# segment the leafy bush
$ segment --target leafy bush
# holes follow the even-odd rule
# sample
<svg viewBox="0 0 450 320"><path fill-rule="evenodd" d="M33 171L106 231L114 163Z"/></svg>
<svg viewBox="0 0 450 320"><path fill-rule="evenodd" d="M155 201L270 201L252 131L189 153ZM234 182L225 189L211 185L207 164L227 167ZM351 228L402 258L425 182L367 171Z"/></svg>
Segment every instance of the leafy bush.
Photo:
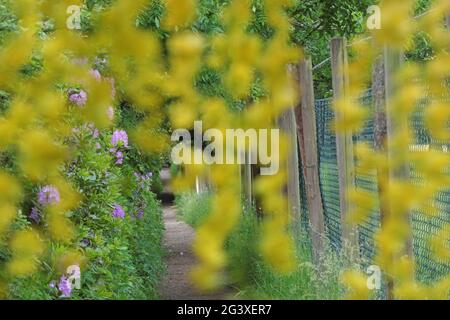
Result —
<svg viewBox="0 0 450 320"><path fill-rule="evenodd" d="M69 213L70 219L78 226L74 245L49 240L49 248L46 261L53 261L50 265L41 262L39 270L30 276L13 280L10 284L9 297L15 299L52 299L59 297L58 282L72 261L81 264L81 289L72 291L71 299L157 299L156 284L163 270L161 241L163 228L159 203L151 191L152 181L151 175L139 170L148 168L144 165L134 166L139 160L128 156L136 157L140 154L130 146L124 150L124 164L118 164L117 159L111 148L111 132L100 132L91 126L83 125L74 130L73 140L67 142L76 152L72 160L63 171L83 197L80 206L74 211ZM46 227L46 208L38 202L38 194L43 186L30 186L29 197L23 201L23 212L16 220L14 230ZM7 260L10 254L7 248L3 246L0 250L0 260ZM121 206L126 213L125 217L115 215L116 206ZM30 216L31 208L38 208L38 217Z"/></svg>

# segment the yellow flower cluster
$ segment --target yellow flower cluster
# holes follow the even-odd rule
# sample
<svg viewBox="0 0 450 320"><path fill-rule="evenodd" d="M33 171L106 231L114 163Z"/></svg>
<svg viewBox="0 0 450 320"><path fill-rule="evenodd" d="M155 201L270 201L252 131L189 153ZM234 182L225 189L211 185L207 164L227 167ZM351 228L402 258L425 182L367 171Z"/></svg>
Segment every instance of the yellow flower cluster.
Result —
<svg viewBox="0 0 450 320"><path fill-rule="evenodd" d="M223 17L226 33L207 39L187 28L196 15L196 0L167 0L162 26L171 33L165 54L157 37L153 32L136 28L134 21L140 11L149 3L142 0L129 1L117 0L110 8L94 13L96 26L88 36L66 27L66 8L74 1L44 1L14 0L14 10L20 22L20 32L0 50L0 88L11 93L13 98L8 112L0 118L0 150L17 150L21 177L14 177L5 172L0 173L0 199L0 236L10 238L13 257L6 267L12 276L31 272L36 268L35 262L45 249L45 237L69 243L74 234L74 227L64 213L75 208L81 199L60 173L61 167L72 155L63 142L71 133L70 123L93 122L97 128L109 127L112 123L106 116L108 107L114 104L110 81L89 76L89 65L78 61L83 60L92 61L100 55L106 56L111 75L120 85L120 92L146 115L130 137L144 150L150 152L162 152L168 149L168 137L155 129L164 118L163 101L169 96L173 100L169 113L173 127L191 127L195 119L202 119L209 126L221 129L237 127L272 128L281 112L291 105L295 99L292 83L285 66L299 59L299 51L289 46L289 25L284 9L288 1L265 0L266 15L275 32L272 38L265 42L245 31L251 18L250 3L246 1L231 1ZM220 270L227 264L223 246L227 236L237 222L240 214L239 171L236 165L216 166L210 172L216 191L209 220L200 229L194 246L201 264L192 272L200 287L211 288L220 284ZM293 245L286 232L288 220L285 200L282 191L286 174L283 163L285 159L282 154L280 158L280 174L269 181L262 179L256 185L268 215L262 250L272 264L282 270L288 270L292 267ZM48 207L46 211L47 230L38 233L32 230L9 235L8 230L18 211L17 206L22 198L21 185L26 180L41 184L51 184L59 190L61 201ZM257 72L262 75L267 96L259 101L251 102L241 114L229 110L224 100L200 96L194 86L194 78L204 61L225 74L224 83L235 99L245 99ZM57 84L81 86L87 95L86 103L81 109L68 104L66 94L57 88ZM31 77L25 77L19 72L35 53L39 53L43 62L43 69ZM203 166L187 166L185 176L173 184L180 186L189 186L195 176L205 174ZM36 36L44 18L53 21L55 29L48 37ZM286 142L281 141L281 152L285 153Z"/></svg>
<svg viewBox="0 0 450 320"><path fill-rule="evenodd" d="M246 1L232 1L225 9L222 22L226 33L215 35L208 39L182 31L174 35L169 44L171 54L169 80L170 92L177 93L178 100L172 105L170 114L172 124L177 127L192 127L193 120L202 119L204 130L211 128L222 130L236 128L273 128L282 112L293 104L296 99L291 79L285 67L301 58L299 50L289 46L289 25L284 9L288 2L267 0L265 6L268 20L276 31L274 37L265 41L246 31L251 19L250 3ZM227 262L226 255L223 248L226 238L238 221L241 211L239 166L214 164L207 169L199 165L186 165L185 175L175 181L175 187L192 186L196 176L204 176L210 174L214 188L211 215L198 230L194 248L200 263L192 272L193 278L201 289L214 289L224 281L221 271ZM281 271L292 271L294 260L294 247L291 236L286 232L289 221L286 200L283 193L286 177L285 167L287 138L282 137L280 144L280 171L276 176L260 177L255 181L255 191L262 200L263 209L266 214L263 238L261 242L261 251L273 267ZM193 77L198 70L203 56L206 56L206 65L222 73L226 90L231 93L234 99L248 99L251 86L257 73L261 74L267 95L259 101L250 101L241 112L231 111L221 98L203 98L191 86ZM225 150L233 154L237 150Z"/></svg>
<svg viewBox="0 0 450 320"><path fill-rule="evenodd" d="M372 209L378 204L382 210L381 227L375 236L377 251L375 262L381 267L388 283L388 297L400 299L421 299L430 298L447 299L450 293L450 274L435 283L426 285L415 279L416 262L410 249L412 233L410 222L410 215L413 210L430 217L439 213L432 205L437 192L448 189L449 185L450 154L442 146L449 140L450 103L443 98L448 94L448 88L443 84L450 74L449 59L450 37L443 24L444 18L450 11L450 3L446 1L435 1L429 13L418 19L413 19L411 15L415 2L411 0L400 1L392 0L385 0L380 3L383 24L381 29L372 32L372 41L357 41L354 46L357 57L350 65L350 98L336 103L334 108L346 114L345 120L337 123L337 129L355 131L361 129L366 116L356 100L363 89L367 88L370 77L371 66L375 63L375 58L383 54L399 53L412 47L414 35L422 31L429 36L436 54L434 59L425 63L406 62L394 70L388 69L392 74L389 95L386 102L389 131L389 138L380 151L366 144L358 144L355 149L358 160L358 170L367 174L378 172L379 195L359 190L349 190L349 197L353 205L350 217L353 223L360 223L368 217ZM434 139L442 144L418 147L411 127L408 123L420 99L426 97L430 99L423 114L423 120ZM430 239L429 248L433 250L435 259L445 264L449 264L449 221L444 221L441 231ZM352 290L349 298L369 298L369 293L365 284L365 277L355 271L349 271L342 277ZM420 183L409 178L410 167L420 178Z"/></svg>

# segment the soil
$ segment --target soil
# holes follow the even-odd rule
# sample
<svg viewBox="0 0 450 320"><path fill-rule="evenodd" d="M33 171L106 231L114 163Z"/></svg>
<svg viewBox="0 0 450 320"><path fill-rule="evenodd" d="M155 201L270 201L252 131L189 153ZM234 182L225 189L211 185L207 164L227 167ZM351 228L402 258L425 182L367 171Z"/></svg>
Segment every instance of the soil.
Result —
<svg viewBox="0 0 450 320"><path fill-rule="evenodd" d="M161 177L165 186L162 196L160 196L163 202L163 210L165 229L164 242L164 247L166 252L165 263L167 267L167 271L161 281L159 291L161 299L170 300L223 300L229 298L228 293L220 293L206 294L198 291L189 279L189 272L196 263L196 259L192 251L192 245L195 235L195 231L188 225L177 218L176 209L173 205L173 196L167 186L170 176L167 169L161 172Z"/></svg>

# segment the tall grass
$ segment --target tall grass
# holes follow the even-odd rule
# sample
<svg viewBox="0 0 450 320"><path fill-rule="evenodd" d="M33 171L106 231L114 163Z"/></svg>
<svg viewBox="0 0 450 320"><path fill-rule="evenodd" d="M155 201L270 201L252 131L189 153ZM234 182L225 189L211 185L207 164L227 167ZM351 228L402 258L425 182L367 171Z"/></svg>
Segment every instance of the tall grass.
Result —
<svg viewBox="0 0 450 320"><path fill-rule="evenodd" d="M300 230L297 239L297 267L294 272L287 274L279 274L266 264L258 249L261 232L261 222L253 210L249 209L243 212L239 224L229 237L226 244L229 262L229 266L227 271L229 278L229 284L237 289L239 298L256 299L279 299L296 300L319 299L337 299L342 298L344 290L339 281L340 271L349 265L347 261L339 252L328 249L321 258L321 267L317 268L312 262L310 242L305 232ZM196 229L208 215L211 194L207 193L200 194L190 193L186 193L176 196L176 202L180 217Z"/></svg>

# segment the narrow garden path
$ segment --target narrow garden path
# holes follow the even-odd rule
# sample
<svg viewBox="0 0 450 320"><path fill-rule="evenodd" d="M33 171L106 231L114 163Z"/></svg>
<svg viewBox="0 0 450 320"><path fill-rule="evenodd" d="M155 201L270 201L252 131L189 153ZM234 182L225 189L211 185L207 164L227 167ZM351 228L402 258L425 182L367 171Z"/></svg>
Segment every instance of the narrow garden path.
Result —
<svg viewBox="0 0 450 320"><path fill-rule="evenodd" d="M201 300L212 299L217 300L226 298L225 294L211 294L207 295L197 291L189 279L189 271L195 265L196 261L195 257L192 251L192 243L196 232L188 225L177 218L176 209L173 204L173 195L168 188L168 183L170 179L170 172L164 168L160 175L165 187L161 198L163 202L163 210L165 229L164 242L163 242L166 253L165 262L167 269L166 273L161 281L159 291L161 299L170 300Z"/></svg>

